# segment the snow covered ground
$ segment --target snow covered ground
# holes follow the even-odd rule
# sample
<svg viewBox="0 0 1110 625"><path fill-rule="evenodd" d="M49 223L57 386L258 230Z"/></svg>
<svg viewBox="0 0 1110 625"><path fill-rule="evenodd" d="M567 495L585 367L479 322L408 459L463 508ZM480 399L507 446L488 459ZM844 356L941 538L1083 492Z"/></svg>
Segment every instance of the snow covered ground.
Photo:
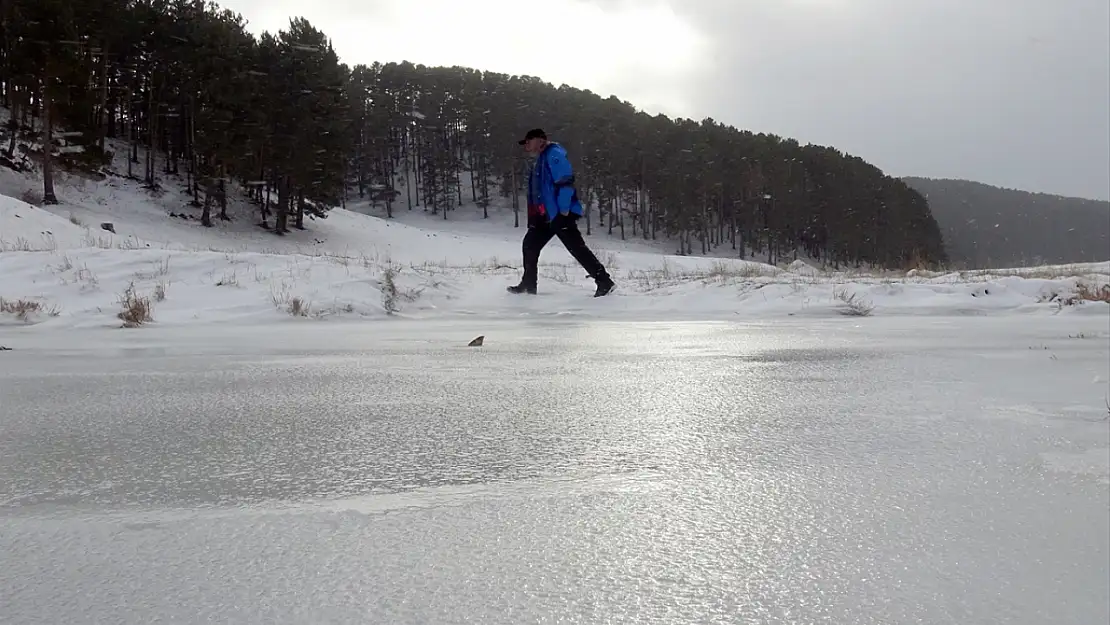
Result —
<svg viewBox="0 0 1110 625"><path fill-rule="evenodd" d="M477 212L461 225L399 208L395 221L362 213L372 209L333 210L326 219L307 221L307 229L279 237L259 227L245 202L233 205L233 220L206 229L197 220L172 216L199 212L184 205L188 197L169 184L157 198L125 177L94 181L64 175L58 187L60 205L38 208L15 198L33 198L36 179L2 169L0 179L0 247L0 296L4 301L0 323L51 328L121 326L120 310L146 304L143 325L284 321L296 319L483 316L500 317L573 316L603 319L710 319L796 315L930 315L1008 313L1110 315L1110 303L1095 300L1110 292L1110 262L983 272L831 272L799 260L779 267L737 259L666 255L644 242L626 242L598 233L588 239L618 281L618 290L610 298L592 299L592 282L556 240L545 250L541 262L541 294L533 297L510 296L503 288L519 279L521 229L512 228L512 215L503 211L484 221ZM112 223L115 234L100 228L104 222Z"/></svg>

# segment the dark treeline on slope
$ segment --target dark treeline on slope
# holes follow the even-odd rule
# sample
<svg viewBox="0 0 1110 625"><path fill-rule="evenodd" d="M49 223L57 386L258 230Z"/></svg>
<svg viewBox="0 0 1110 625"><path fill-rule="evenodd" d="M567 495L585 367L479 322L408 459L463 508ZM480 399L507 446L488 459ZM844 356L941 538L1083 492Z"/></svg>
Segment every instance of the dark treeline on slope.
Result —
<svg viewBox="0 0 1110 625"><path fill-rule="evenodd" d="M906 177L905 182L926 196L933 213L942 230L948 255L953 265L974 268L994 268L1080 262L1100 262L1110 259L1110 202L1084 199L1006 189L971 181Z"/></svg>
<svg viewBox="0 0 1110 625"><path fill-rule="evenodd" d="M301 226L306 212L322 212L353 194L385 200L388 212L419 207L447 218L465 201L486 210L494 198L509 198L519 221L528 165L516 142L528 127L541 126L570 150L576 164L578 193L590 212L586 227L625 237L677 240L684 254L728 246L740 257L766 255L775 263L801 252L834 264L931 265L947 261L939 230L922 195L860 159L832 149L734 129L707 119L701 122L648 115L621 101L565 86L557 88L538 79L458 68L430 68L407 63L348 67L340 62L326 35L299 18L278 34L250 35L241 16L198 0L0 0L0 96L12 115L10 143L1 147L11 157L17 136L58 139L53 128L66 128L68 141L84 144L87 165L105 157L106 138L130 144L129 173L156 187L160 173L184 175L206 224L211 224L211 209L225 207L229 181L244 185L260 208L263 224L280 234ZM45 202L54 199L50 173L60 157L42 153Z"/></svg>

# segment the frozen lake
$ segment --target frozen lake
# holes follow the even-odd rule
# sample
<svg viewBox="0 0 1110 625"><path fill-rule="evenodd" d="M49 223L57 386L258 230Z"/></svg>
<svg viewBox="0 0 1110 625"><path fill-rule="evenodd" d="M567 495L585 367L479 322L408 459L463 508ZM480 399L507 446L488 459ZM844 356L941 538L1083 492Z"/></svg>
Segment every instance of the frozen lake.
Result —
<svg viewBox="0 0 1110 625"><path fill-rule="evenodd" d="M464 322L291 323L274 327L41 333L4 330L0 375L0 623L571 623L1090 624L1110 621L1110 458L1106 399L1110 378L1110 327L1105 316L815 319L760 324ZM488 336L482 349L464 347L477 333Z"/></svg>

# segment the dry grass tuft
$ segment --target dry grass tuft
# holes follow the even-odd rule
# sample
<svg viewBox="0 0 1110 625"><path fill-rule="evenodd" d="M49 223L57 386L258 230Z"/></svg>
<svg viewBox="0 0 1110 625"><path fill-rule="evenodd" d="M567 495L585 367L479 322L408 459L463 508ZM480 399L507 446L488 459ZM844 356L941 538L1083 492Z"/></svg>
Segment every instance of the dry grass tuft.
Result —
<svg viewBox="0 0 1110 625"><path fill-rule="evenodd" d="M153 266L152 270L136 272L135 277L141 280L150 280L168 275L170 264L170 258L167 256L160 260L152 261Z"/></svg>
<svg viewBox="0 0 1110 625"><path fill-rule="evenodd" d="M833 297L845 304L844 308L841 309L841 314L848 316L854 316L863 317L870 316L874 310L874 304L865 298L855 293L849 293L845 288L838 288L833 290Z"/></svg>
<svg viewBox="0 0 1110 625"><path fill-rule="evenodd" d="M125 327L138 327L145 323L153 321L151 304L149 298L138 295L135 291L134 283L130 283L128 287L120 297L119 302L122 310L116 316L123 321Z"/></svg>
<svg viewBox="0 0 1110 625"><path fill-rule="evenodd" d="M287 312L291 315L297 317L307 317L310 313L310 305L305 300L298 296L292 296L289 300L287 307Z"/></svg>
<svg viewBox="0 0 1110 625"><path fill-rule="evenodd" d="M24 237L20 236L11 242L7 241L0 241L0 252L20 252L39 251L31 245L30 241Z"/></svg>
<svg viewBox="0 0 1110 625"><path fill-rule="evenodd" d="M53 316L57 316L61 312L55 307L46 310L42 303L37 301L24 299L8 300L0 297L0 313L4 313L13 315L21 321L29 321L32 315L40 313L44 313Z"/></svg>
<svg viewBox="0 0 1110 625"><path fill-rule="evenodd" d="M728 262L724 260L716 260L706 268L688 269L676 268L665 258L658 269L632 270L627 272L628 279L637 284L645 291L656 290L689 282L697 282L723 284L753 280L757 278L770 278L783 274L782 270L772 267L749 263Z"/></svg>
<svg viewBox="0 0 1110 625"><path fill-rule="evenodd" d="M1110 303L1110 284L1104 285L1099 289L1082 282L1077 283L1077 290L1076 294L1079 300L1084 301L1094 301Z"/></svg>
<svg viewBox="0 0 1110 625"><path fill-rule="evenodd" d="M1110 303L1110 284L1105 284L1100 287L1093 286L1083 281L1077 281L1074 293L1070 294L1061 293L1054 289L1044 294L1036 300L1040 302L1053 302L1061 309L1066 306L1074 306L1083 304L1087 302L1101 302Z"/></svg>
<svg viewBox="0 0 1110 625"><path fill-rule="evenodd" d="M229 273L225 273L219 280L215 282L215 286L222 286L239 287L239 281L235 271Z"/></svg>
<svg viewBox="0 0 1110 625"><path fill-rule="evenodd" d="M387 264L383 270L380 285L380 289L383 308L387 314L392 315L398 311L397 298L399 294L395 279L396 271L391 264Z"/></svg>
<svg viewBox="0 0 1110 625"><path fill-rule="evenodd" d="M290 285L283 281L279 284L275 283L271 283L270 287L271 291L271 300L276 308L284 311L288 314L295 317L307 317L311 314L311 307L308 301L299 296L292 296L290 293Z"/></svg>
<svg viewBox="0 0 1110 625"><path fill-rule="evenodd" d="M619 269L619 257L613 252L607 251L602 253L602 262L606 269L611 275L615 275Z"/></svg>
<svg viewBox="0 0 1110 625"><path fill-rule="evenodd" d="M541 279L562 284L570 284L572 281L570 275L570 266L566 264L541 264L538 272ZM574 266L577 270L577 265Z"/></svg>

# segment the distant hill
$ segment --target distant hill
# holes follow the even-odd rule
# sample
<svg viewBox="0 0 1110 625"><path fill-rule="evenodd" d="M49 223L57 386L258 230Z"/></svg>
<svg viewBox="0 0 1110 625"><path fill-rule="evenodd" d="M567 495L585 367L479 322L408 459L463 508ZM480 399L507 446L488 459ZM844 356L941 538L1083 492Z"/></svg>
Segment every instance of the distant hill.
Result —
<svg viewBox="0 0 1110 625"><path fill-rule="evenodd" d="M1012 190L966 180L903 177L902 181L925 196L941 231L952 266L975 268L998 268L1038 264L1104 261L1110 259L1110 202Z"/></svg>

